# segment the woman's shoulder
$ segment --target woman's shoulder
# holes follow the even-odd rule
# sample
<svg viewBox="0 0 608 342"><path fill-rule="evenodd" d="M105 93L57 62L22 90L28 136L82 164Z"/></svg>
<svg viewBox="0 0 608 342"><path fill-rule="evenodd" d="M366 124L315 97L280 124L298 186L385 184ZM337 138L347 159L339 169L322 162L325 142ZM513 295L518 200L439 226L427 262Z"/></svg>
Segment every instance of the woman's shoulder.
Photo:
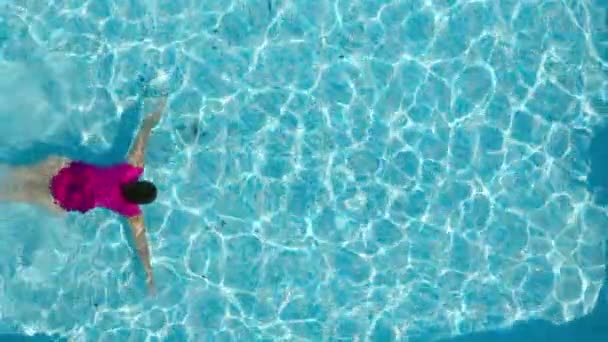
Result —
<svg viewBox="0 0 608 342"><path fill-rule="evenodd" d="M142 167L138 167L126 162L124 162L112 166L113 171L120 176L121 179L126 180L130 180L138 178L142 174L144 170Z"/></svg>

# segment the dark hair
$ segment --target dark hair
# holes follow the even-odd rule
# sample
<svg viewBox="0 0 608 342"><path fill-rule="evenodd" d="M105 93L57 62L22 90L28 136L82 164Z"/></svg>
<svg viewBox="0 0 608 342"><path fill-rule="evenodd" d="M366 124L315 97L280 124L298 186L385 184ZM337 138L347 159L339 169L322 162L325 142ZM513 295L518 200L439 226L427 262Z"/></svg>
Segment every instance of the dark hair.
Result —
<svg viewBox="0 0 608 342"><path fill-rule="evenodd" d="M152 182L143 180L122 184L121 189L122 194L127 201L131 203L140 204L147 204L151 203L156 199L157 193L157 188Z"/></svg>

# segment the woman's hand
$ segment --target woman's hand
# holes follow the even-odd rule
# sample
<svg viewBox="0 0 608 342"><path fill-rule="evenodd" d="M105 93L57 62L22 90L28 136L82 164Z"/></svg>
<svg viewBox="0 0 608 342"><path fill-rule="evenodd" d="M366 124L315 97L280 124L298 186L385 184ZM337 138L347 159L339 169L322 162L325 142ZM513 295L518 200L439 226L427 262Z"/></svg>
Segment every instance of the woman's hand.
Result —
<svg viewBox="0 0 608 342"><path fill-rule="evenodd" d="M164 97L160 99L160 101L156 110L150 114L144 119L146 124L150 125L152 127L156 126L160 120L161 116L165 109L167 99L168 98Z"/></svg>
<svg viewBox="0 0 608 342"><path fill-rule="evenodd" d="M147 115L143 121L135 140L135 144L131 148L127 157L128 163L137 167L144 167L144 157L146 145L153 127L157 125L165 108L167 99L165 97L160 100L159 105L155 111Z"/></svg>

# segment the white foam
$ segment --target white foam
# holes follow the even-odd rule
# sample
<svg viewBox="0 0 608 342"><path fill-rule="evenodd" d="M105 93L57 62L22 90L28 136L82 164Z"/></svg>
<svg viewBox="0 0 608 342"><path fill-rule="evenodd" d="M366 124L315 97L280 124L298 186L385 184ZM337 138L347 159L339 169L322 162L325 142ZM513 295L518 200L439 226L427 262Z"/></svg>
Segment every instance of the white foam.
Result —
<svg viewBox="0 0 608 342"><path fill-rule="evenodd" d="M168 73L167 73L163 70L158 70L156 76L150 83L151 86L156 87L161 87L167 84L169 77Z"/></svg>

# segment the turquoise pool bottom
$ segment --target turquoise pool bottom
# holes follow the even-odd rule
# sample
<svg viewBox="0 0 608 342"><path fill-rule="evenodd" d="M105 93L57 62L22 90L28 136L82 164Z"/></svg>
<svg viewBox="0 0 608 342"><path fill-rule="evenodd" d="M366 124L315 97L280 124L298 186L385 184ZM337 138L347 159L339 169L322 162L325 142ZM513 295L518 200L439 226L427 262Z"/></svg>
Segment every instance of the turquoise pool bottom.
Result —
<svg viewBox="0 0 608 342"><path fill-rule="evenodd" d="M128 145L121 128L133 101L169 90L169 110L148 146L146 177L158 183L162 196L146 212L159 296L152 300L144 296L143 274L122 220L103 210L56 220L26 206L9 205L1 219L1 315L25 332L50 332L87 340L214 340L314 340L334 338L388 341L412 337L431 338L465 334L534 319L566 322L591 312L604 278L606 210L593 204L583 180L590 170L584 160L593 128L599 124L598 105L605 91L605 75L596 68L605 51L599 51L596 8L587 3L539 2L477 2L451 6L449 2L382 2L274 1L262 3L206 1L200 4L164 3L154 6L98 2L9 5L0 23L0 56L18 82L7 83L23 104L12 124L30 129L25 136L9 129L3 137L0 156L11 162L25 162L31 151L61 145L97 153ZM47 142L27 149L30 139Z"/></svg>

